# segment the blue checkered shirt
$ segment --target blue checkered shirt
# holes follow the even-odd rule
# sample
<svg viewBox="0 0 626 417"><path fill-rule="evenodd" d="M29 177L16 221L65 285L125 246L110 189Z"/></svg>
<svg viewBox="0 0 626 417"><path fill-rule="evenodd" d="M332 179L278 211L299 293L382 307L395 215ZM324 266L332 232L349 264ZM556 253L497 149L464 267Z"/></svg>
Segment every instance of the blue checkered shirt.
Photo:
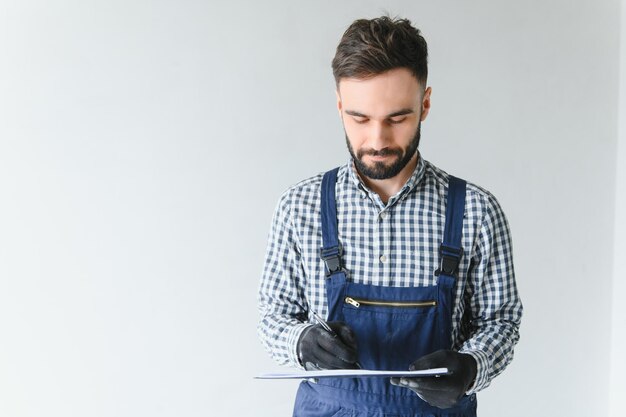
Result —
<svg viewBox="0 0 626 417"><path fill-rule="evenodd" d="M400 191L384 204L379 196L364 185L357 174L351 160L339 169L336 190L339 240L344 250L342 260L352 282L383 286L407 287L436 285L437 278L434 273L438 266L438 252L444 229L448 174L420 157L414 173ZM474 384L467 393L476 392L488 386L493 378L503 371L513 357L513 349L519 338L522 305L515 283L510 232L504 213L493 195L476 185L468 183L462 237L463 256L459 268L457 290L452 320L453 349L472 355L476 359L478 372ZM259 292L260 319L258 329L263 345L279 363L300 367L296 347L301 332L310 325L307 321L309 307L326 318L328 309L325 291L325 266L319 255L322 244L320 192L323 173L291 186L280 198L273 217Z"/></svg>

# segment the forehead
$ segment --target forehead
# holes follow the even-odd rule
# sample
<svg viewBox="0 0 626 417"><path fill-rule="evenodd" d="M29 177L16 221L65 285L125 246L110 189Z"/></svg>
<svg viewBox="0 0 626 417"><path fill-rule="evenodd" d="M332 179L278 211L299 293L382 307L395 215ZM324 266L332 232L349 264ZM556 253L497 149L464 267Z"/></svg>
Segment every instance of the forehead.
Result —
<svg viewBox="0 0 626 417"><path fill-rule="evenodd" d="M370 115L384 115L402 108L417 108L421 101L422 89L418 81L408 69L402 68L397 68L367 79L345 78L341 79L338 86L338 91L342 104L343 109L357 111Z"/></svg>

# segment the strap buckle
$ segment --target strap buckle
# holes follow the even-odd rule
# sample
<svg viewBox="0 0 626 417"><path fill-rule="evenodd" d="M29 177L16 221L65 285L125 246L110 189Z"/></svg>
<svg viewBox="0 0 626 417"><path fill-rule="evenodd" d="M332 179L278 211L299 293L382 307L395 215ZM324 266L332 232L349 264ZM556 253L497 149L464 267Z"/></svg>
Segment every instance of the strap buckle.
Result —
<svg viewBox="0 0 626 417"><path fill-rule="evenodd" d="M464 253L462 248L455 248L447 246L442 244L439 249L440 259L440 264L439 268L435 271L435 275L439 276L441 274L452 276L456 276L460 262L462 258Z"/></svg>
<svg viewBox="0 0 626 417"><path fill-rule="evenodd" d="M320 255L321 259L325 262L327 270L327 277L341 270L342 268L341 261L341 257L343 253L342 245L332 247L328 248L320 248Z"/></svg>

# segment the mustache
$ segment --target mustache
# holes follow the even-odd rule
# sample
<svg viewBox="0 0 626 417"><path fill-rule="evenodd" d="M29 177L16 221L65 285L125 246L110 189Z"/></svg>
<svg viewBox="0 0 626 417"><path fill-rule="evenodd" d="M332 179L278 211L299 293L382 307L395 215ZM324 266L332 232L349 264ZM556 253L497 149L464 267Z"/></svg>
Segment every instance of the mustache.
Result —
<svg viewBox="0 0 626 417"><path fill-rule="evenodd" d="M373 156L388 156L393 155L402 156L403 151L400 149L384 148L380 150L368 149L358 151L357 156L361 158L366 155Z"/></svg>

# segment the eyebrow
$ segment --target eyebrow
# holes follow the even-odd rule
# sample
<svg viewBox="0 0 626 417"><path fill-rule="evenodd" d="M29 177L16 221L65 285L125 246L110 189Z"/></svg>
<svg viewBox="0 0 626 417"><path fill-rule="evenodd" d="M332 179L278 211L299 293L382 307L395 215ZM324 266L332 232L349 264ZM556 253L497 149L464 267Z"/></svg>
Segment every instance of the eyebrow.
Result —
<svg viewBox="0 0 626 417"><path fill-rule="evenodd" d="M385 116L387 117L384 118L390 118L404 115L414 113L414 110L409 108L405 108L391 113ZM345 113L352 116L361 117L370 117L366 115L357 111L351 110L345 110Z"/></svg>

